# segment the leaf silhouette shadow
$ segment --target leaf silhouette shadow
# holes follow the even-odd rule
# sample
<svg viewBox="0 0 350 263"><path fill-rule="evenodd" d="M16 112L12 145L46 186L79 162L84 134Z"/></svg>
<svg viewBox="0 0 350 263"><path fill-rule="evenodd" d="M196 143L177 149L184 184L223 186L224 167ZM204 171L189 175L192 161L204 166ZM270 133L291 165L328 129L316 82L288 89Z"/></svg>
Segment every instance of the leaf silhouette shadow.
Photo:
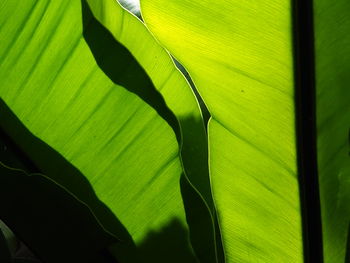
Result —
<svg viewBox="0 0 350 263"><path fill-rule="evenodd" d="M0 160L6 165L22 169L28 173L42 173L53 181L62 186L91 209L103 227L110 233L120 239L122 243L127 243L132 250L135 246L130 235L126 229L113 213L103 202L99 200L89 182L82 173L55 150L32 134L21 122L5 103L1 98L0 100L0 135L1 139L0 148Z"/></svg>
<svg viewBox="0 0 350 263"><path fill-rule="evenodd" d="M121 86L131 92L135 94L154 109L172 128L175 133L177 139L180 143L181 137L179 124L175 115L167 106L163 97L154 86L151 80L145 71L140 65L127 48L115 40L113 36L100 22L96 20L85 0L81 0L82 12L83 36L91 51L94 57L96 62L102 71L116 84Z"/></svg>
<svg viewBox="0 0 350 263"><path fill-rule="evenodd" d="M177 119L173 112L168 108L163 97L154 86L148 75L129 51L129 50L116 40L112 34L94 17L86 1L81 0L82 5L83 31L84 38L88 45L96 61L100 68L115 84L120 85L129 91L137 95L145 102L155 109L160 116L171 126L176 135L180 147L182 145L181 153L184 166L189 180L197 186L205 196L209 196L210 202L209 207L214 210L211 198L211 192L209 180L209 170L207 160L208 151L205 132L202 121L191 116L181 118ZM212 262L215 258L214 246L208 246L208 239L211 244L218 243L217 252L222 254L220 231L218 227L213 226L210 213L198 193L188 181L186 177L182 174L180 183L181 191L186 212L187 222L190 229L191 240L199 258L206 262ZM181 135L179 123L181 124L182 136ZM217 235L214 238L214 227ZM208 111L205 118L209 118ZM206 232L202 231L206 228Z"/></svg>
<svg viewBox="0 0 350 263"><path fill-rule="evenodd" d="M77 199L63 188L44 175L38 174L27 174L22 170L9 168L0 163L1 184L0 185L0 218L4 220L13 229L17 236L30 246L32 252L45 262L57 263L66 262L113 263L110 256L105 249L112 244L119 241L104 230L88 207Z"/></svg>
<svg viewBox="0 0 350 263"><path fill-rule="evenodd" d="M127 263L150 262L158 263L169 262L180 262L189 263L196 262L189 244L187 229L179 221L175 219L158 232L150 232L140 244L136 245L127 230L109 208L101 201L97 197L90 183L78 169L71 164L62 156L48 145L32 134L22 123L6 104L1 98L0 101L0 161L9 166L19 168L29 173L41 173L64 188L89 207L104 228L121 241L109 247L109 250L120 263ZM30 227L30 222L25 223ZM43 203L48 201L43 199ZM29 248L31 244L27 244Z"/></svg>
<svg viewBox="0 0 350 263"><path fill-rule="evenodd" d="M43 173L73 194L80 200L89 206L105 229L120 239L122 241L110 249L117 257L125 255L127 262L163 262L175 259L179 262L196 262L189 246L187 229L180 222L175 219L166 226L159 232L150 232L141 243L136 246L127 230L107 206L99 200L89 182L80 171L66 160L56 151L32 134L11 111L7 106L4 101L0 99L0 121L1 133L7 144L12 144L18 161L15 166L19 165L29 172L38 172ZM154 87L149 77L127 49L116 41L110 33L94 18L85 1L82 2L84 37L98 65L113 82L136 94L144 101L156 110L161 117L171 126L176 135L178 142L180 142L180 133L178 121L175 116L166 105L162 96ZM191 198L184 200L186 209L189 214L193 214L193 204L202 202L198 197L194 203ZM182 181L181 186L182 194L192 192L194 195L194 190L190 187L185 190ZM188 220L190 225L197 223L189 216ZM0 152L3 158L8 157L8 152ZM125 63L114 63L118 60L125 61ZM193 121L189 119L189 126L193 125ZM106 53L110 50L119 52ZM135 260L129 257L135 255ZM154 254L157 250L160 253Z"/></svg>
<svg viewBox="0 0 350 263"><path fill-rule="evenodd" d="M138 251L143 259L148 261L140 261L143 262L158 262L177 263L181 262L188 263L193 263L197 262L196 258L194 257L187 238L188 234L187 231L178 219L175 218L171 221L159 231L155 232L149 232L147 236L138 246ZM154 251L153 247L158 247L156 254L149 252Z"/></svg>

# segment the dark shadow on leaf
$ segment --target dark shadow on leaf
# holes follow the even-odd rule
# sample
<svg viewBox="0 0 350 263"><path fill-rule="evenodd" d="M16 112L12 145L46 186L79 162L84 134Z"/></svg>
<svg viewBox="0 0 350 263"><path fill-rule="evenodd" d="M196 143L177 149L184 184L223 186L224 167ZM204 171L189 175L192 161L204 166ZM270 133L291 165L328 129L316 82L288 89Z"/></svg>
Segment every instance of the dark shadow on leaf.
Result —
<svg viewBox="0 0 350 263"><path fill-rule="evenodd" d="M12 112L7 106L1 98L0 101L0 159L6 165L22 169L29 173L41 173L46 175L52 180L62 186L90 208L96 216L105 229L120 239L120 244L127 244L131 250L135 247L131 237L126 229L108 207L98 199L93 189L88 181L81 172L57 152L45 143L33 135Z"/></svg>
<svg viewBox="0 0 350 263"><path fill-rule="evenodd" d="M186 216L190 231L190 235L192 243L197 255L201 262L206 262L210 263L215 261L224 262L224 253L222 245L221 232L217 220L216 211L214 207L212 199L204 198L207 202L208 208L203 199L190 183L195 184L201 191L202 195L212 196L209 179L208 154L207 142L204 129L203 130L201 121L192 117L190 118L184 118L180 120L181 126L185 131L183 135L183 147L181 152L187 178L183 173L180 180L181 192L186 212Z"/></svg>
<svg viewBox="0 0 350 263"><path fill-rule="evenodd" d="M26 167L27 172L40 172L45 174L72 193L80 200L89 206L106 230L118 237L122 241L111 249L119 256L124 253L127 259L120 262L159 262L169 262L169 257L164 260L149 252L139 253L146 250L147 246L153 254L160 249L166 251L174 242L183 246L176 249L177 253L184 256L179 262L192 262L193 257L185 258L192 252L188 250L187 232L185 228L179 229L178 224L172 224L158 233L151 233L137 249L128 232L115 216L96 196L91 186L85 177L73 166L59 154L43 142L31 134L11 112L4 103L0 101L1 126L5 134L14 142L16 149L20 149L15 155L22 154L23 158L19 162ZM134 93L156 110L168 123L173 129L180 143L179 125L175 116L167 107L163 98L155 88L146 73L125 47L118 43L108 31L92 17L91 12L82 0L83 12L84 36L99 66L110 79L115 83ZM206 136L201 121L190 118L184 118L179 120L184 133L182 154L187 175L191 181L200 186L202 192L207 196L211 196L208 173ZM187 214L187 218L190 228L191 240L203 253L199 255L206 262L211 262L213 246L209 247L205 241L213 238L210 220L210 215L198 194L185 178L181 183L181 189ZM206 243L208 250L204 251L200 243ZM129 257L135 255L135 261ZM140 259L136 259L136 255L141 255ZM168 229L178 230L173 232ZM177 233L182 233L180 238ZM150 260L145 260L148 256Z"/></svg>
<svg viewBox="0 0 350 263"><path fill-rule="evenodd" d="M87 206L83 204L61 187L50 179L40 174L27 175L23 170L15 170L7 167L0 163L1 184L0 185L0 217L16 234L28 244L30 244L31 250L41 259L45 262L59 263L64 262L81 262L100 263L114 262L105 260L105 248L118 241L117 239L107 233L97 221L95 217Z"/></svg>
<svg viewBox="0 0 350 263"><path fill-rule="evenodd" d="M113 247L110 250L112 254L116 255L120 263L146 263L150 262L155 263L196 263L201 262L195 257L188 238L188 231L176 217L157 231L150 231L141 242L137 244L137 253L133 255L128 252L130 251L121 249L117 250Z"/></svg>
<svg viewBox="0 0 350 263"><path fill-rule="evenodd" d="M150 233L141 244L136 247L130 235L114 214L110 211L108 207L99 200L95 194L93 189L88 181L79 170L72 165L53 149L30 132L11 111L4 102L0 98L0 159L4 164L21 169L29 173L41 173L46 175L53 181L62 186L89 207L104 228L121 240L110 247L110 251L120 263L152 262L156 263L171 262L172 258L182 259L176 262L195 262L188 240L189 235L185 227L181 226L180 222L174 221L159 232ZM31 229L32 222L28 219L25 221L17 221L17 223L10 224L4 220L12 229L16 234L18 227L22 227L24 232L27 228ZM39 191L30 194L36 198L38 206L53 201L45 195L40 197ZM23 183L21 188L13 191L19 191L20 196L29 196L28 184ZM49 229L58 222L48 222L42 227ZM188 210L196 204L195 200L188 203ZM46 213L43 211L35 216L45 217ZM191 193L194 189L190 188L183 191ZM34 239L38 238L37 243L41 239L33 234ZM202 232L203 239L208 235ZM0 215L5 212L0 208ZM30 249L32 244L26 243ZM65 213L70 213L67 209ZM1 176L0 180L4 180Z"/></svg>
<svg viewBox="0 0 350 263"><path fill-rule="evenodd" d="M83 34L84 38L90 49L96 61L100 68L114 83L123 87L129 91L135 94L154 109L155 109L160 116L171 126L175 133L178 141L180 141L180 133L178 121L172 111L167 106L162 96L154 86L151 80L144 70L133 56L123 45L116 41L110 32L95 19L88 5L85 0L82 0Z"/></svg>
<svg viewBox="0 0 350 263"><path fill-rule="evenodd" d="M0 100L0 131L4 139L8 145L6 149L0 147L0 156L4 158L9 157L9 148L14 149L12 154L19 156L16 164L8 163L16 167L20 167L29 173L40 173L44 174L58 184L63 186L71 193L84 203L87 204L98 217L104 227L113 234L123 241L131 240L130 235L108 207L98 199L92 187L89 182L81 172L57 152L48 145L33 135L12 112L7 106L1 98ZM22 166L18 166L18 162L21 162Z"/></svg>
<svg viewBox="0 0 350 263"><path fill-rule="evenodd" d="M178 219L174 219L167 225L159 231L155 232L150 232L145 239L138 245L138 249L141 257L141 262L150 262L185 263L193 263L197 262L189 245L188 235L187 231ZM158 247L155 252L154 247Z"/></svg>
<svg viewBox="0 0 350 263"><path fill-rule="evenodd" d="M172 111L167 107L163 97L154 86L148 75L133 56L122 44L115 40L112 34L102 25L95 18L85 0L82 0L83 24L83 35L98 65L113 82L125 88L130 92L134 93L156 110L161 117L171 126L175 133L180 146L182 141L182 147L181 154L187 177L200 191L208 203L209 208L213 213L214 209L209 179L207 139L202 120L191 117L185 117L177 120ZM215 255L213 243L218 242L218 251L222 254L220 234L218 234L215 241L210 212L191 185L185 189L181 183L182 194L186 209L187 217L193 243L199 243L194 245L198 250L197 254L203 253L203 262L213 262ZM205 114L206 121L210 117L206 109ZM207 227L199 230L198 223ZM182 130L182 139L179 128L179 122ZM216 226L216 233L220 233L220 229ZM203 246L205 242L206 247L204 252ZM207 229L204 233L202 229ZM212 247L207 245L212 243Z"/></svg>
<svg viewBox="0 0 350 263"><path fill-rule="evenodd" d="M190 238L192 242L193 249L196 251L196 255L201 262L216 262L215 254L214 250L215 243L212 218L211 220L208 208L205 206L203 201L190 184L183 173L180 180L181 192L183 197L184 205L186 213L186 218L189 225L190 231Z"/></svg>
<svg viewBox="0 0 350 263"><path fill-rule="evenodd" d="M204 101L198 91L191 77L188 72L183 65L179 62L173 57L172 58L176 66L182 73L187 80L196 97L200 107L202 113L204 125L205 125L205 129L207 129L208 122L211 116L209 111Z"/></svg>

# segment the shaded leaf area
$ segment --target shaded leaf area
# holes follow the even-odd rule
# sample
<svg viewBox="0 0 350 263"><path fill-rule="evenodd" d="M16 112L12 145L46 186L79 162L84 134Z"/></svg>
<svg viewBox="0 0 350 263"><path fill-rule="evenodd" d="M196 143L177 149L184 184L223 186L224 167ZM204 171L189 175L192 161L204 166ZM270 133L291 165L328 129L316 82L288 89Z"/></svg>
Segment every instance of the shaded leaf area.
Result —
<svg viewBox="0 0 350 263"><path fill-rule="evenodd" d="M83 36L81 1L77 0L50 1L46 0L28 0L19 5L11 1L4 2L0 9L0 36L1 40L0 57L0 77L2 81L0 88L0 96L32 134L51 147L61 155L84 175L98 197L118 218L127 229L135 243L140 243L150 230L157 230L177 218L187 230L185 213L181 196L179 181L182 170L178 154L178 146L174 132L154 109L133 93L114 83L98 66ZM31 146L27 150L38 151Z"/></svg>
<svg viewBox="0 0 350 263"><path fill-rule="evenodd" d="M181 138L180 129L177 119L172 111L167 106L161 94L155 88L150 78L129 51L121 44L114 40L113 36L94 18L85 0L82 0L83 35L98 65L103 71L114 83L123 87L129 91L136 94L145 102L155 109L160 116L171 126L175 133L178 141L180 142Z"/></svg>
<svg viewBox="0 0 350 263"><path fill-rule="evenodd" d="M139 244L139 249L141 257L141 262L161 262L174 263L185 262L192 263L199 262L191 256L191 249L187 241L186 236L187 234L180 221L174 220L167 225L158 231L154 232L150 232L146 238ZM159 246L157 253L152 253L152 247ZM165 241L163 240L168 240L167 244L162 246L158 245ZM191 260L182 261L185 259L192 259ZM148 261L151 259L153 261Z"/></svg>
<svg viewBox="0 0 350 263"><path fill-rule="evenodd" d="M30 247L37 256L45 262L114 262L105 260L102 254L104 249L116 241L118 241L109 234L105 232L89 209L62 188L49 179L42 175L38 174L27 175L24 171L9 168L1 164L0 169L1 178L0 195L0 217L26 244L30 244Z"/></svg>
<svg viewBox="0 0 350 263"><path fill-rule="evenodd" d="M184 76L188 82L195 95L200 107L203 117L203 121L205 125L205 129L210 118L210 114L203 100L197 90L189 74L182 64L180 64L173 56L172 58L176 66L181 72ZM138 17L141 21L143 20L141 16L140 10L139 1L127 0L119 0L118 2L126 9L133 14Z"/></svg>
<svg viewBox="0 0 350 263"><path fill-rule="evenodd" d="M5 263L11 263L11 254L4 235L1 229L0 230L0 262Z"/></svg>
<svg viewBox="0 0 350 263"><path fill-rule="evenodd" d="M184 204L186 212L186 218L189 226L191 242L196 255L200 262L224 262L224 255L221 236L220 230L217 218L215 213L213 219L207 216L208 208L203 204L203 200L198 193L194 191L192 186L184 174L182 174L181 179L181 192L184 200ZM214 237L214 245L212 242L212 232L210 227L215 228ZM211 238L208 240L207 238Z"/></svg>
<svg viewBox="0 0 350 263"><path fill-rule="evenodd" d="M119 242L112 244L108 247L110 251L119 262L127 263L150 262L160 263L167 262L174 257L180 261L177 262L195 262L188 240L188 231L178 220L174 220L168 225L158 231L147 234L145 239L136 246L126 229L106 205L98 199L92 187L80 171L67 161L58 153L49 146L31 134L0 98L0 161L9 166L16 167L32 173L44 172L52 180L61 185L91 209L101 225L111 233L118 238ZM31 229L33 224L27 219L19 223L21 228L27 227ZM42 206L41 201L46 202L48 197L43 194L40 200L36 200L38 206ZM45 229L53 227L56 223L54 219L53 222L47 222L43 225ZM44 242L47 244L46 240L42 240L38 235L34 234L31 238L37 238L36 243ZM46 210L38 211L36 216L45 218ZM83 223L85 219L83 214L79 218ZM12 228L17 234L17 225ZM18 191L12 188L14 195ZM27 241L26 243L31 249L31 244ZM69 211L63 212L69 215ZM93 243L98 242L94 239ZM96 229L100 226L94 226ZM198 231L204 231L199 228ZM27 189L25 193L29 193ZM198 194L194 196L198 198ZM65 238L69 239L69 235Z"/></svg>
<svg viewBox="0 0 350 263"><path fill-rule="evenodd" d="M19 241L18 240L15 236L14 234L2 220L0 218L0 229L2 232L6 240L9 251L11 255L14 255L19 245ZM1 135L0 137L0 147L2 146Z"/></svg>
<svg viewBox="0 0 350 263"><path fill-rule="evenodd" d="M317 141L318 163L322 220L324 259L325 263L343 263L349 248L347 243L350 218L350 166L349 143L350 115L350 44L350 1L346 0L331 1L327 0L314 0L315 47L316 71L316 93ZM346 262L350 262L348 258Z"/></svg>
<svg viewBox="0 0 350 263"><path fill-rule="evenodd" d="M29 262L36 263L40 263L43 261L40 261L28 247L21 241L20 240L16 251L16 252L13 256L12 260L14 261L12 262ZM114 263L114 261L109 262L112 263Z"/></svg>
<svg viewBox="0 0 350 263"><path fill-rule="evenodd" d="M212 207L211 193L208 174L207 159L207 142L203 120L198 104L192 91L185 79L176 68L173 61L167 52L160 46L149 32L142 22L125 10L114 0L107 0L99 1L89 0L88 3L96 19L90 18L95 23L101 24L105 27L98 26L100 32L84 32L85 38L90 34L93 36L97 34L104 39L104 43L97 38L89 37L87 41L90 47L101 47L105 45L110 48L113 59L99 65L103 71L113 79L117 79L118 69L118 54L125 51L123 45L130 51L130 56L127 61L131 61L133 65L134 56L138 63L142 66L153 82L155 91L145 87L146 91L152 94L156 92L161 94L164 99L167 106L175 115L179 121L182 134L182 158L186 172L186 175L208 203L211 209ZM148 95L138 91L138 87L133 87L130 91L136 93L145 101L148 101L144 97ZM97 60L101 60L101 49L96 49L92 48L91 50ZM90 12L83 6L83 11L86 17ZM195 118L193 122L187 120L191 118Z"/></svg>
<svg viewBox="0 0 350 263"><path fill-rule="evenodd" d="M188 231L179 220L174 219L159 230L149 232L144 240L137 244L137 248L135 251L131 251L127 244L119 244L118 247L114 246L110 248L110 252L117 258L119 262L126 263L141 263L145 262L165 263L163 262L176 263L180 262L189 263L199 262L193 255L193 251L188 242Z"/></svg>
<svg viewBox="0 0 350 263"><path fill-rule="evenodd" d="M174 58L172 57L176 66L182 73L187 80L196 97L200 107L203 117L203 123L204 123L206 130L210 118L211 116L209 111L197 89L194 84L192 79L185 67L179 62Z"/></svg>
<svg viewBox="0 0 350 263"><path fill-rule="evenodd" d="M119 53L126 53L124 45L130 50L128 61L135 64L133 55L150 77L155 86L143 87L144 91L139 91L137 87L130 85L130 91L136 93L145 101L149 101L145 92L161 94L166 104L175 115L179 122L181 131L181 142L179 138L179 132L175 130L181 150L181 158L185 173L181 188L183 200L185 204L187 222L189 224L192 243L197 255L203 255L199 258L204 262L214 262L218 254L222 255L220 230L217 226L215 230L216 215L212 199L209 179L207 138L202 116L197 102L189 84L176 68L169 54L159 45L141 22L124 10L114 0L98 1L87 1L96 19L91 16L90 10L86 10L83 0L83 10L85 25L90 21L88 30L83 34L101 68L112 79L118 82L119 58ZM104 60L106 46L110 51L108 55L111 59ZM198 229L199 225L203 226L202 230ZM185 183L190 187L182 187ZM149 105L154 106L153 101ZM217 249L214 247L217 241Z"/></svg>
<svg viewBox="0 0 350 263"><path fill-rule="evenodd" d="M22 169L29 173L41 173L48 177L52 180L66 189L82 202L86 204L94 213L103 226L111 233L123 242L127 241L132 243L131 237L124 226L120 222L110 209L102 202L98 198L90 183L80 171L55 150L32 134L14 114L0 98L0 132L3 143L0 153L0 160L5 164L11 167Z"/></svg>
<svg viewBox="0 0 350 263"><path fill-rule="evenodd" d="M5 165L11 167L15 167L23 170L24 171L39 172L39 170L32 164L30 160L26 158L22 151L17 148L17 147L2 129L0 126L0 162ZM25 244L16 237L13 233L1 219L0 222L0 230L4 230L6 240L11 254L12 261L23 260L27 260L30 262L40 262L37 258ZM2 179L0 174L0 184ZM16 192L16 189L11 189L15 192ZM31 222L28 222L29 227Z"/></svg>

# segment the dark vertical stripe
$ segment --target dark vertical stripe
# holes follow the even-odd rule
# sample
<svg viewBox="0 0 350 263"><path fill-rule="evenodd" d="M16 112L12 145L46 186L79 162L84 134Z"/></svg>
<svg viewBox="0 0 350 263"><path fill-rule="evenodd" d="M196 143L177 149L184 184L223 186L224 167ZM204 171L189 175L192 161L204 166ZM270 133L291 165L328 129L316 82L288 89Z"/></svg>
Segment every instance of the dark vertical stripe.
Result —
<svg viewBox="0 0 350 263"><path fill-rule="evenodd" d="M303 224L303 236L304 256L305 262L312 262L323 263L321 214L318 178L316 136L316 115L315 92L315 62L314 39L313 14L313 5L312 0L292 0L293 8L294 60L295 87L297 140L298 162L299 185Z"/></svg>

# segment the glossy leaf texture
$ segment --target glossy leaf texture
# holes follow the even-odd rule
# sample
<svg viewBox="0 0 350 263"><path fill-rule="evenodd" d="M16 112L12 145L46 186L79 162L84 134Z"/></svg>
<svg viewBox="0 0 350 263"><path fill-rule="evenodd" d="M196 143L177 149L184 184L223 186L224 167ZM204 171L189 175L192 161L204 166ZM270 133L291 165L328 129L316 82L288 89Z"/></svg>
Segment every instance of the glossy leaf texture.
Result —
<svg viewBox="0 0 350 263"><path fill-rule="evenodd" d="M190 227L193 245L202 262L214 262L216 256L214 234L214 230L215 211L213 203L209 180L207 138L199 106L189 85L182 74L176 68L173 61L170 56L166 51L155 39L140 20L125 10L114 0L104 0L100 1L88 0L92 12L98 21L103 25L112 33L115 40L126 46L149 75L155 87L163 97L167 106L175 115L179 121L181 136L177 136L181 146L181 157L186 178L190 181L191 186L182 188L184 201L188 208L186 212ZM219 237L217 243L221 242ZM189 188L194 187L195 191Z"/></svg>
<svg viewBox="0 0 350 263"><path fill-rule="evenodd" d="M291 18L292 10L290 1L243 1L171 0L141 0L141 12L147 26L155 36L187 69L212 116L208 129L209 135L210 173L213 193L223 237L223 243L227 262L303 262L301 219L297 172L294 96Z"/></svg>
<svg viewBox="0 0 350 263"><path fill-rule="evenodd" d="M350 232L350 138L350 91L349 87L350 79L350 33L350 1L343 1L315 0L314 5L316 80L316 95L318 150L318 163L322 218L324 257L325 263L336 263L349 262L349 258L345 259L346 253L350 252L349 238Z"/></svg>
<svg viewBox="0 0 350 263"><path fill-rule="evenodd" d="M119 53L122 59L116 73L120 75L113 83L98 66L91 51L94 43L87 43L83 35L83 20L81 2L77 0L68 1L25 0L20 5L14 1L3 1L0 5L0 77L2 81L0 92L1 98L30 131L41 140L49 145L84 174L99 199L106 204L126 228L137 245L147 238L149 234L154 234L176 221L184 235L183 239L187 241L187 228L179 181L182 170L178 154L178 147L175 135L167 123L157 113L153 108L127 89L141 84L137 78L130 77L130 72L139 72L140 76L144 76L126 53L126 49L120 45ZM90 22L84 30L84 35L92 35L98 25ZM189 262L194 260L189 252ZM29 147L28 152L36 149ZM140 80L147 81L147 77Z"/></svg>

